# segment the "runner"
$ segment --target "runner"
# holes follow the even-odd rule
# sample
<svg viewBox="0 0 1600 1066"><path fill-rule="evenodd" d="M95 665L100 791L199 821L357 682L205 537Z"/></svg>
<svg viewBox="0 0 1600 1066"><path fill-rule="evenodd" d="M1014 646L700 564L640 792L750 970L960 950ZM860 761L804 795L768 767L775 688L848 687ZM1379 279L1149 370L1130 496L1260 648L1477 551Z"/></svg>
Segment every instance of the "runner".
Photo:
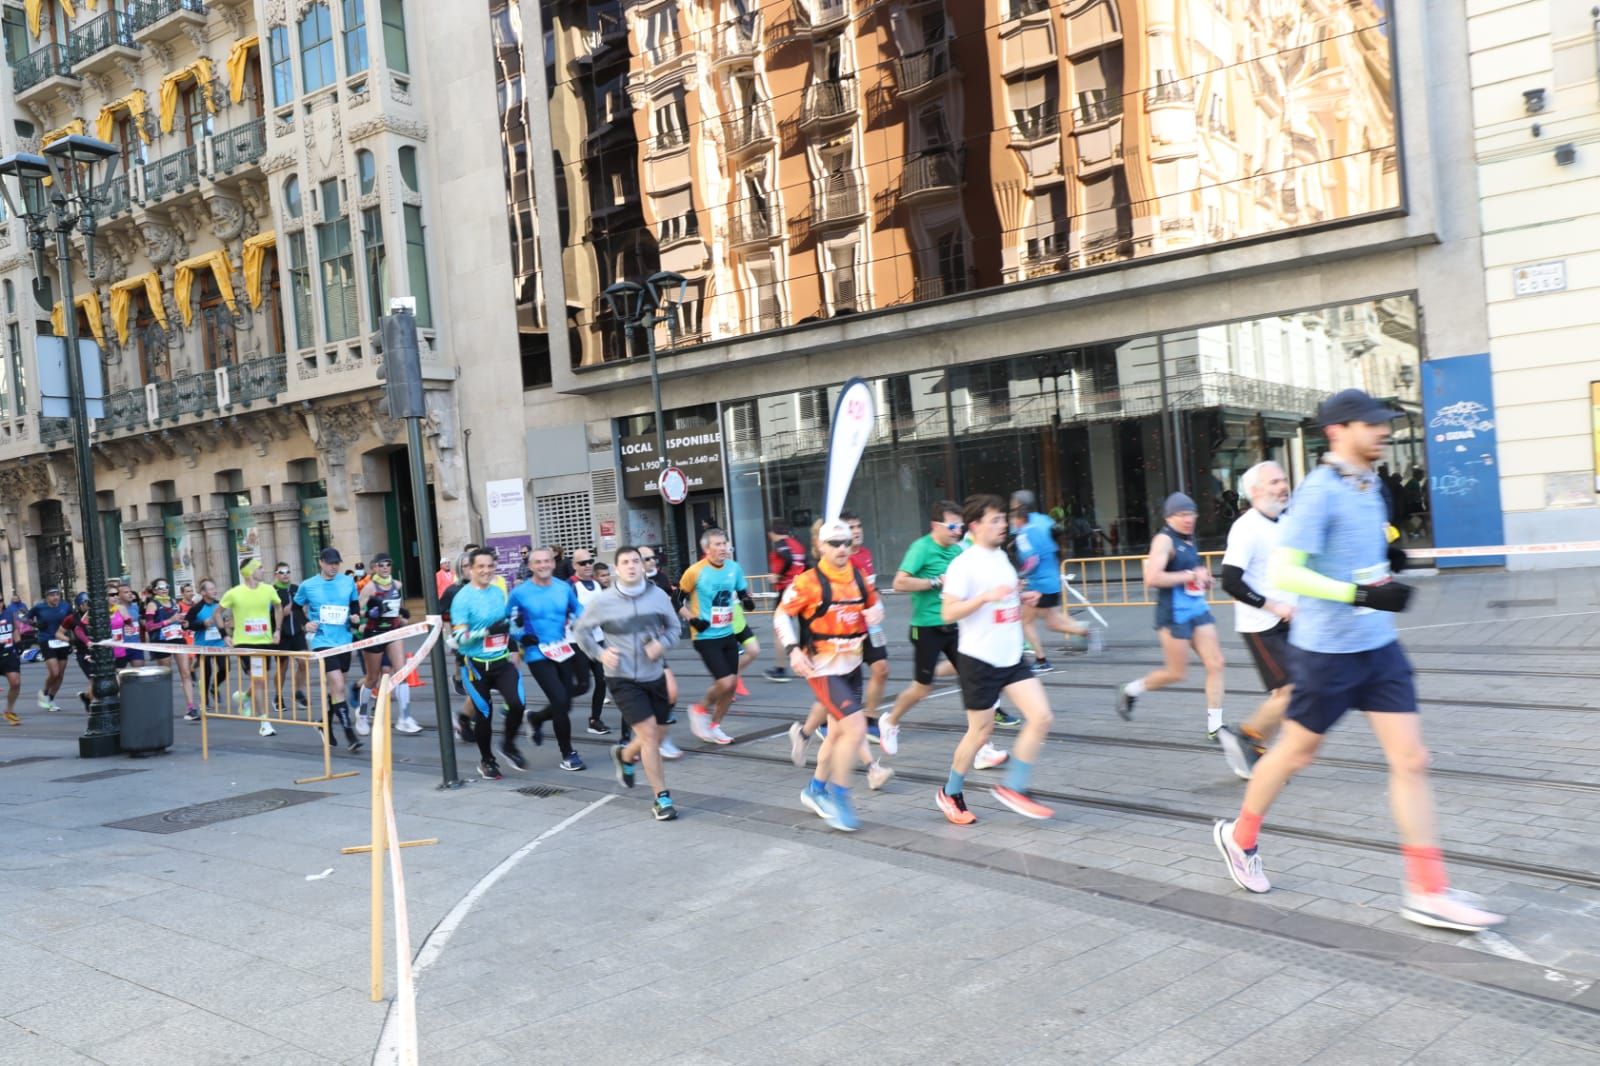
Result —
<svg viewBox="0 0 1600 1066"><path fill-rule="evenodd" d="M352 610L356 608L358 593L352 575L338 573L342 555L335 547L325 547L319 554L319 573L308 577L295 592L292 603L305 608L307 618L305 630L312 652L344 647L353 642L348 624ZM360 750L363 744L351 725L346 694L346 675L351 666L351 652L345 651L329 655L322 662L325 689L329 705L327 709L328 722L340 724L352 755ZM329 747L336 745L331 725L324 731Z"/></svg>
<svg viewBox="0 0 1600 1066"><path fill-rule="evenodd" d="M1291 633L1290 675L1295 690L1277 742L1255 766L1237 819L1215 823L1212 836L1234 883L1258 894L1271 889L1256 848L1260 825L1275 798L1293 775L1313 762L1326 732L1352 707L1363 710L1389 764L1388 797L1400 838L1405 870L1401 916L1419 924L1467 932L1481 931L1505 921L1450 889L1437 834L1412 668L1397 638L1393 614L1407 609L1413 589L1391 578L1405 563L1405 552L1393 546L1384 498L1373 463L1381 456L1392 430L1391 420L1402 417L1358 389L1347 389L1325 400L1317 412L1331 446L1321 465L1304 479L1293 496L1270 572L1275 585L1300 596Z"/></svg>
<svg viewBox="0 0 1600 1066"><path fill-rule="evenodd" d="M46 664L46 678L36 700L40 710L54 713L62 709L54 702L63 681L67 662L71 655L71 642L60 634L61 625L73 609L64 601L61 588L53 587L46 590L44 600L35 604L28 614L29 622L35 629L41 657Z"/></svg>
<svg viewBox="0 0 1600 1066"><path fill-rule="evenodd" d="M474 743L474 708L463 681L463 661L459 653L452 651L453 669L451 675L451 685L456 694L464 699L462 708L456 712L456 733L461 740L468 743ZM450 626L450 607L456 594L470 581L467 576L470 553L476 545L469 547L456 558L453 569L454 581L439 597L439 606L442 623L446 626Z"/></svg>
<svg viewBox="0 0 1600 1066"><path fill-rule="evenodd" d="M889 658L885 633L880 625L869 628L868 639L863 648L863 660L869 671L865 686L864 711L869 741L880 741L880 731L878 711L890 672ZM870 587L876 588L875 565L871 551L864 544L863 526L859 516L851 512L843 512L840 517L849 527L852 538L851 565L865 577Z"/></svg>
<svg viewBox="0 0 1600 1066"><path fill-rule="evenodd" d="M1240 728L1224 725L1217 735L1228 763L1235 775L1249 780L1253 767L1279 729L1293 689L1288 677L1289 635L1297 597L1272 586L1268 576L1271 557L1279 543L1280 517L1290 497L1288 478L1279 464L1269 461L1253 466L1239 478L1239 490L1252 506L1231 525L1221 569L1221 585L1235 599L1234 624L1249 650L1269 696Z"/></svg>
<svg viewBox="0 0 1600 1066"><path fill-rule="evenodd" d="M275 637L278 650L302 652L307 650L304 608L294 601L299 586L291 581L292 571L288 564L281 561L275 564L273 587L282 606L278 618L278 627ZM294 700L301 706L309 706L307 691L310 685L310 663L303 657L283 657L283 662L288 675L278 694L282 704L279 708L280 715L288 716L289 706L285 693L292 689Z"/></svg>
<svg viewBox="0 0 1600 1066"><path fill-rule="evenodd" d="M663 729L660 722L670 707L663 662L666 652L677 641L682 624L669 596L646 578L638 548L623 545L615 552L615 583L590 601L574 628L585 653L603 666L623 722L633 730L633 740L613 747L611 754L619 783L629 788L635 787L635 763L641 763L655 797L651 810L656 820L673 820L678 816L668 790L658 748Z"/></svg>
<svg viewBox="0 0 1600 1066"><path fill-rule="evenodd" d="M182 654L186 645L181 606L170 597L170 585L166 580L158 578L152 585L150 598L144 603L141 624L145 641L173 645L172 655L179 656L176 670L185 698L187 712L195 709L195 694L192 677L186 667L186 660L193 657ZM172 657L165 653L152 653L152 661L163 661Z"/></svg>
<svg viewBox="0 0 1600 1066"><path fill-rule="evenodd" d="M735 601L747 611L755 610L741 566L729 557L728 537L721 529L711 528L701 534L700 545L705 557L684 572L679 585L686 599L694 646L713 678L702 703L692 705L689 712L692 733L704 742L731 744L733 739L720 728L735 693L740 655L733 628Z"/></svg>
<svg viewBox="0 0 1600 1066"><path fill-rule="evenodd" d="M1036 498L1031 491L1019 490L1011 495L1011 525L1020 572L1029 590L1040 593L1036 606L1024 605L1022 615L1025 635L1034 652L1032 668L1035 673L1049 672L1052 668L1038 629L1038 619L1043 616L1047 629L1059 634L1086 637L1090 630L1067 617L1062 608L1062 581L1056 536L1060 528L1050 516L1036 511Z"/></svg>
<svg viewBox="0 0 1600 1066"><path fill-rule="evenodd" d="M646 545L638 549L646 578L664 592L672 603L681 621L686 621L686 613L678 587L658 567L658 556L654 547ZM676 704L679 689L671 667L664 667L664 677L667 688L668 708L657 720L661 727L659 749L662 757L671 760L682 758L682 751L671 740L666 728L675 722L676 718L670 708ZM625 744L628 738L627 722L623 720L623 737Z"/></svg>
<svg viewBox="0 0 1600 1066"><path fill-rule="evenodd" d="M218 600L216 583L208 578L200 580L198 598L185 613L185 626L193 635L196 647L213 648L225 647L225 643L220 626L220 605ZM218 713L226 713L225 683L228 675L229 665L226 657L217 655L200 655L199 659L201 702L203 706ZM192 717L185 715L185 721L199 721L200 716L197 711Z"/></svg>
<svg viewBox="0 0 1600 1066"><path fill-rule="evenodd" d="M815 538L820 555L818 565L795 578L773 614L778 643L787 651L791 668L807 681L833 721L819 750L815 775L801 794L801 802L836 829L849 832L860 828L849 786L851 763L865 745L865 722L862 710L862 649L870 626L882 624L883 610L877 594L849 562L852 549L850 530L842 521L820 526Z"/></svg>
<svg viewBox="0 0 1600 1066"><path fill-rule="evenodd" d="M372 559L373 573L358 594L365 625L365 635L370 636L392 631L410 617L404 603L402 582L393 576L393 559L388 553L380 553ZM366 735L370 730L370 707L375 707L377 693L383 679L402 667L406 659L403 640L393 640L380 646L361 649L365 674L356 726L357 734ZM409 714L410 691L408 685L401 685L392 692L399 710L393 726L395 731L407 735L419 734L422 729Z"/></svg>
<svg viewBox="0 0 1600 1066"><path fill-rule="evenodd" d="M1214 620L1205 597L1213 578L1200 556L1193 538L1197 515L1194 501L1183 492L1169 494L1162 508L1166 523L1153 539L1142 569L1145 587L1157 590L1156 619L1165 665L1117 690L1115 710L1124 720L1131 719L1136 699L1146 693L1179 683L1186 677L1190 646L1200 657L1206 670L1207 736L1214 741L1223 723L1224 660Z"/></svg>
<svg viewBox="0 0 1600 1066"><path fill-rule="evenodd" d="M743 696L747 697L751 694L745 684L744 675L759 659L760 651L759 641L748 623L742 603L735 603L733 624L734 632L734 639L740 650L736 674L735 697Z"/></svg>
<svg viewBox="0 0 1600 1066"><path fill-rule="evenodd" d="M492 753L492 693L498 691L508 707L501 750L516 769L525 770L527 765L514 744L525 710L522 681L509 656L509 632L508 603L505 590L492 582L496 572L496 554L491 548L473 548L468 557L469 584L458 589L451 605L450 645L461 654L463 680L476 712L473 716L474 739L480 754L479 773L485 780L498 781L504 778Z"/></svg>
<svg viewBox="0 0 1600 1066"><path fill-rule="evenodd" d="M259 560L251 558L240 567L241 583L227 590L220 601L222 624L228 631L230 644L235 647L271 647L275 642L280 604L276 589L258 580ZM272 707L272 656L250 656L241 662L249 681L249 693L236 692L234 698L239 713L248 716L259 706L262 719L257 733L264 737L275 735L275 730L266 718Z"/></svg>
<svg viewBox="0 0 1600 1066"><path fill-rule="evenodd" d="M0 673L4 673L8 686L4 718L8 725L21 726L22 720L14 710L21 692L21 665L18 641L18 629L26 623L27 610L19 600L14 599L0 610Z"/></svg>
<svg viewBox="0 0 1600 1066"><path fill-rule="evenodd" d="M948 564L941 587L943 623L957 623L961 687L969 727L956 749L947 785L936 793L936 805L952 824L971 825L977 821L964 801L964 782L978 752L994 730L995 707L1004 693L1021 712L1024 723L1009 761L1004 785L993 788L993 795L1014 812L1033 819L1053 817L1053 810L1030 797L1030 775L1053 720L1044 687L1023 659L1022 605L1037 602L1038 592L1020 592L1017 572L1003 550L1008 523L1006 502L996 495L975 495L964 501L962 517L973 544Z"/></svg>
<svg viewBox="0 0 1600 1066"><path fill-rule="evenodd" d="M529 555L530 578L517 584L510 594L509 607L524 660L531 675L548 701L543 710L532 716L532 738L535 746L543 746L543 723L550 720L562 758L559 768L570 771L584 771L585 765L573 745L570 715L575 686L573 667L580 653L573 645L570 625L583 611L575 584L554 579L555 559L551 548L538 548ZM523 718L523 708L519 706L514 715L508 708L505 740L501 749L516 770L526 770L526 762L513 746ZM463 593L458 593L452 605L452 620Z"/></svg>
<svg viewBox="0 0 1600 1066"><path fill-rule="evenodd" d="M768 536L770 545L769 562L773 590L780 601L796 577L807 568L804 548L792 534L790 524L782 519L773 519ZM776 650L779 665L767 671L765 675L770 681L785 683L793 679L785 667L788 659L781 645Z"/></svg>
<svg viewBox="0 0 1600 1066"><path fill-rule="evenodd" d="M572 694L574 698L591 693L591 712L588 717L587 732L593 735L607 735L611 732L604 724L602 716L606 690L605 673L597 660L592 660L580 650L573 634L569 633L567 638L573 652L569 665L574 680ZM595 575L596 563L593 552L587 549L576 549L572 557L573 576L568 580L576 592L579 608L574 617L582 611L582 607L604 590Z"/></svg>

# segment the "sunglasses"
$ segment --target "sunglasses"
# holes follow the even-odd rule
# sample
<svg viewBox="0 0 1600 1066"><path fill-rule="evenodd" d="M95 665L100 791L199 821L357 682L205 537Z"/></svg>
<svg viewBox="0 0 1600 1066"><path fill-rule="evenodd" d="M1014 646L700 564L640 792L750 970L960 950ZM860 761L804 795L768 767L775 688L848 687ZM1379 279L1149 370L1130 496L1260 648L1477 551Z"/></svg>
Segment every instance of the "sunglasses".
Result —
<svg viewBox="0 0 1600 1066"><path fill-rule="evenodd" d="M961 532L964 528L964 523L960 522L946 522L941 523L949 532Z"/></svg>
<svg viewBox="0 0 1600 1066"><path fill-rule="evenodd" d="M585 559L578 560L574 560L574 566L586 566L593 565L593 560Z"/></svg>
<svg viewBox="0 0 1600 1066"><path fill-rule="evenodd" d="M832 539L824 542L826 546L834 548L843 548L852 546L852 541L845 539Z"/></svg>

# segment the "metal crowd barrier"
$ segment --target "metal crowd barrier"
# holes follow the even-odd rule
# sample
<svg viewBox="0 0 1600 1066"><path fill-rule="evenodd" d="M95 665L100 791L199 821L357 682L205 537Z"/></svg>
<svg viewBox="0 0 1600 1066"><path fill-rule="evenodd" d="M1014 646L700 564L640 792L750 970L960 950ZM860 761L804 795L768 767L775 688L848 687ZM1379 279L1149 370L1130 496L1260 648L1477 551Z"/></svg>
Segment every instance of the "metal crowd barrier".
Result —
<svg viewBox="0 0 1600 1066"><path fill-rule="evenodd" d="M1155 605L1154 590L1145 586L1141 572L1146 555L1080 557L1066 559L1061 562L1062 579L1078 591L1084 603L1097 607L1120 607L1151 606ZM1203 563L1214 578L1207 594L1208 603L1225 605L1231 599L1220 587L1220 562L1223 551L1200 552Z"/></svg>

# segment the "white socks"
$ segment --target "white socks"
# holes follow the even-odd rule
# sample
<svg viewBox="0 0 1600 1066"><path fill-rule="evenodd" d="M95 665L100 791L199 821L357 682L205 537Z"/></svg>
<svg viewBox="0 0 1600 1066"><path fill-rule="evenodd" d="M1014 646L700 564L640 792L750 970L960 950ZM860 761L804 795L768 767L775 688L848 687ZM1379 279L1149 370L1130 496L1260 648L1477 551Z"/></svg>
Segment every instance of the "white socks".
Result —
<svg viewBox="0 0 1600 1066"><path fill-rule="evenodd" d="M1131 697L1137 697L1143 695L1146 691L1146 687L1142 678L1127 684L1124 688L1124 692Z"/></svg>
<svg viewBox="0 0 1600 1066"><path fill-rule="evenodd" d="M1207 733L1215 733L1223 726L1223 710L1220 708L1209 708L1207 711Z"/></svg>

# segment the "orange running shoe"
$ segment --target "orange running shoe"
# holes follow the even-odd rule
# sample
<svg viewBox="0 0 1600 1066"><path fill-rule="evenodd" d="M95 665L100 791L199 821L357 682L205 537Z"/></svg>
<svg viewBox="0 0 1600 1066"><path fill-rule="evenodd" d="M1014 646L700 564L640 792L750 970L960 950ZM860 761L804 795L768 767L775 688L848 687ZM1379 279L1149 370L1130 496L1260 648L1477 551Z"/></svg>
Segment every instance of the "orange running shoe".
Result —
<svg viewBox="0 0 1600 1066"><path fill-rule="evenodd" d="M750 693L746 685L742 676L738 676L736 687L736 696L741 696L748 697Z"/></svg>
<svg viewBox="0 0 1600 1066"><path fill-rule="evenodd" d="M968 810L964 801L964 796L960 793L948 797L943 789L939 789L936 794L936 802L939 809L952 824L964 826L975 824L977 820L975 815Z"/></svg>
<svg viewBox="0 0 1600 1066"><path fill-rule="evenodd" d="M1053 817L1054 810L1038 802L1026 793L999 786L992 790L993 794L1001 803L1022 816L1033 819L1047 819Z"/></svg>

